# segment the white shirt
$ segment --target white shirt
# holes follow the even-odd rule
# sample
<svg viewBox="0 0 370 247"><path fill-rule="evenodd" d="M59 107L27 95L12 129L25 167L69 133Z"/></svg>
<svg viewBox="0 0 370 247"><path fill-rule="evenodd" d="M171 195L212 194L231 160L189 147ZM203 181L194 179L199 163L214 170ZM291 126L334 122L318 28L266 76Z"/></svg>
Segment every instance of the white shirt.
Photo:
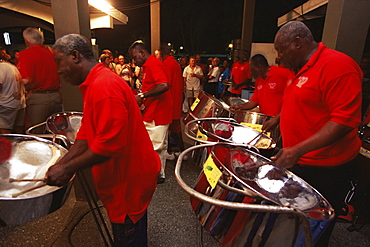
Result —
<svg viewBox="0 0 370 247"><path fill-rule="evenodd" d="M13 93L18 92L18 82L21 78L20 74L17 68L13 65L7 62L0 62L0 83L2 86L2 90L0 94L0 105L4 107L15 109L19 108L20 106L20 101L15 99L13 96Z"/></svg>
<svg viewBox="0 0 370 247"><path fill-rule="evenodd" d="M183 73L183 77L186 78L186 83L185 81L186 87L186 89L190 90L194 89L195 90L199 90L200 88L200 79L197 77L192 77L191 74L193 73L197 75L203 75L203 73L201 67L197 65L193 68L189 67L191 66L189 65L184 69Z"/></svg>
<svg viewBox="0 0 370 247"><path fill-rule="evenodd" d="M218 81L221 74L221 71L219 66L215 66L217 67L213 67L208 73L208 76L213 76L214 78L208 80L209 83L219 82Z"/></svg>

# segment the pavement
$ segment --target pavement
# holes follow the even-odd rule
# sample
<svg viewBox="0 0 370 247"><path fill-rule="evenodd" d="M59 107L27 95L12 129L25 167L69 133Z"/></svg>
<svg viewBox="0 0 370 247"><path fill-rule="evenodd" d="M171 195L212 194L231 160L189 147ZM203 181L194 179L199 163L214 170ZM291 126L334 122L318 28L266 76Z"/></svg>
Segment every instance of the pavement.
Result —
<svg viewBox="0 0 370 247"><path fill-rule="evenodd" d="M57 211L39 219L16 226L10 226L0 227L0 247L17 246L37 247L41 246L52 247L76 246L80 247L89 246L105 246L99 234L97 226L89 209L87 202L75 200L73 189L65 204ZM158 185L152 201L148 209L148 239L150 247L177 247L175 246L184 247L202 246L217 247L221 246L217 241L201 228L196 217L191 208L189 200L189 195L182 190L175 180L174 171L176 161L168 161L166 168L166 182ZM341 222L336 224L330 243L329 247L357 247L370 246L370 225L366 224L361 230L350 232L346 229L352 224L347 222ZM189 185L194 185L201 168L190 158L188 161L184 161L181 172L183 180ZM109 225L105 208L101 207L102 212L105 220Z"/></svg>

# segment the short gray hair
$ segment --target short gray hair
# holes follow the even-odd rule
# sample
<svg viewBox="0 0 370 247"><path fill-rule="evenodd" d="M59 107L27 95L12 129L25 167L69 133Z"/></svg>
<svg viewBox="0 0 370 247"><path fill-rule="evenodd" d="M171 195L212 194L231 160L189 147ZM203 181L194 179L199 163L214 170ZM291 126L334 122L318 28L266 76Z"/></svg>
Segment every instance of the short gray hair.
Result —
<svg viewBox="0 0 370 247"><path fill-rule="evenodd" d="M280 28L277 33L283 37L288 38L288 40L292 40L296 37L298 37L302 38L302 39L310 42L314 40L313 36L310 30L303 22L299 21L290 21Z"/></svg>
<svg viewBox="0 0 370 247"><path fill-rule="evenodd" d="M44 35L42 31L41 31L37 28L31 27L27 27L23 32L23 38L29 42L31 44L36 44L40 45L44 43Z"/></svg>
<svg viewBox="0 0 370 247"><path fill-rule="evenodd" d="M70 55L74 50L79 52L81 55L87 59L94 59L94 55L89 40L84 37L84 36L77 34L68 34L58 39L55 43L53 47L56 50L65 54L66 55Z"/></svg>

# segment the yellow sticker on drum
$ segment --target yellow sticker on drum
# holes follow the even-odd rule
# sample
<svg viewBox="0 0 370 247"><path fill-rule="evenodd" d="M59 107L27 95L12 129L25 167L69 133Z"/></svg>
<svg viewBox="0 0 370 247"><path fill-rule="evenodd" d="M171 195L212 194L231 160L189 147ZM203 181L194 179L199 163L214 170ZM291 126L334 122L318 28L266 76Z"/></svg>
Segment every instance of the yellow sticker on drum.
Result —
<svg viewBox="0 0 370 247"><path fill-rule="evenodd" d="M190 106L191 111L195 111L194 110L198 104L199 104L200 100L201 99L197 98L196 99L193 103L191 107Z"/></svg>
<svg viewBox="0 0 370 247"><path fill-rule="evenodd" d="M263 125L258 124L254 124L242 122L239 124L241 124L248 127L252 128L260 132L262 132L262 127ZM267 133L265 134L270 137L270 132L269 132Z"/></svg>
<svg viewBox="0 0 370 247"><path fill-rule="evenodd" d="M206 161L203 166L203 170L208 182L212 188L215 188L219 179L221 178L222 172L221 172L213 161L213 160L210 154L208 158Z"/></svg>
<svg viewBox="0 0 370 247"><path fill-rule="evenodd" d="M196 137L197 139L207 141L208 139L208 137L202 133L201 133L199 129L198 129Z"/></svg>

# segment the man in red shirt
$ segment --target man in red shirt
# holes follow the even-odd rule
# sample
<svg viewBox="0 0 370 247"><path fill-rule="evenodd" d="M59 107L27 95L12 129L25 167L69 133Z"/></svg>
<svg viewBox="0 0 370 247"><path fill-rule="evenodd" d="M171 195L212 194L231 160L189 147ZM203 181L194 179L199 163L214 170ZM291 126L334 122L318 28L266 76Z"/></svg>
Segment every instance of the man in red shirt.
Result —
<svg viewBox="0 0 370 247"><path fill-rule="evenodd" d="M157 176L160 169L160 162L154 150L147 132L142 121L142 117L134 96L128 85L117 75L101 64L96 62L88 40L78 34L69 34L57 40L54 46L56 50L55 59L59 67L59 72L68 83L79 86L83 94L84 114L81 127L77 135L75 143L64 157L54 165L50 167L46 175L47 183L51 185L62 186L67 184L75 172L91 166L96 191L107 210L112 226L116 246L147 246L146 230L147 226L147 209L156 188Z"/></svg>
<svg viewBox="0 0 370 247"><path fill-rule="evenodd" d="M242 51L242 54L241 59L235 62L232 67L231 77L232 85L228 88L227 95L229 95L235 97L241 97L243 87L244 89L246 85L247 85L251 83L251 81L252 77L250 73L249 64L248 60L249 56L247 51Z"/></svg>
<svg viewBox="0 0 370 247"><path fill-rule="evenodd" d="M282 27L275 36L275 48L282 63L285 68L292 69L295 73L294 79L285 89L281 114L268 123L264 128L268 129L274 121L280 120L280 127L282 135L283 147L273 159L276 166L289 168L296 174L304 179L320 192L332 205L337 213L341 211L345 194L348 190L345 186L360 148L361 142L357 135L358 129L361 119L361 84L362 72L354 60L344 54L328 48L323 43L316 43L311 32L306 25L298 21L291 21ZM320 246L327 246L334 223L328 228L321 239Z"/></svg>
<svg viewBox="0 0 370 247"><path fill-rule="evenodd" d="M47 46L43 45L44 39L43 33L39 29L30 27L23 30L23 35L25 43L28 48L19 53L19 61L17 65L22 77L22 81L25 85L26 90L29 94L26 104L26 128L43 122L52 114L62 111L62 101L60 91L60 79L57 70L57 66L53 57L53 50ZM45 129L41 127L34 129L33 133L44 133Z"/></svg>
<svg viewBox="0 0 370 247"><path fill-rule="evenodd" d="M270 116L275 116L280 113L283 100L283 94L291 73L288 69L281 68L271 65L270 67L265 57L261 54L257 54L252 57L249 64L250 70L251 75L255 78L255 90L253 95L250 100L246 103L242 105L237 106L233 106L232 109L237 110L249 110L254 108L259 105L261 113Z"/></svg>
<svg viewBox="0 0 370 247"><path fill-rule="evenodd" d="M162 168L158 178L158 183L163 183L165 180L165 169L167 149L168 142L167 137L169 124L172 122L172 112L173 102L169 84L163 67L163 63L153 55L150 55L142 41L136 41L129 47L129 53L132 59L134 59L136 65L142 67L143 71L142 80L142 92L135 96L139 105L144 104L143 120L153 144L154 148L157 152L160 158L162 164Z"/></svg>
<svg viewBox="0 0 370 247"><path fill-rule="evenodd" d="M182 71L180 66L178 62L170 55L172 48L168 43L162 43L160 48L160 52L161 56L160 58L163 63L164 67L164 71L167 77L168 81L170 85L170 89L172 97L173 105L173 112L172 110L173 118L171 125L170 123L169 129L170 133L179 146L181 152L185 150L185 149L182 137L181 126L180 118L181 120L183 97L184 85L184 81L182 75ZM174 160L176 155L172 151L172 146L169 141L168 150L169 155L167 157L168 160Z"/></svg>

